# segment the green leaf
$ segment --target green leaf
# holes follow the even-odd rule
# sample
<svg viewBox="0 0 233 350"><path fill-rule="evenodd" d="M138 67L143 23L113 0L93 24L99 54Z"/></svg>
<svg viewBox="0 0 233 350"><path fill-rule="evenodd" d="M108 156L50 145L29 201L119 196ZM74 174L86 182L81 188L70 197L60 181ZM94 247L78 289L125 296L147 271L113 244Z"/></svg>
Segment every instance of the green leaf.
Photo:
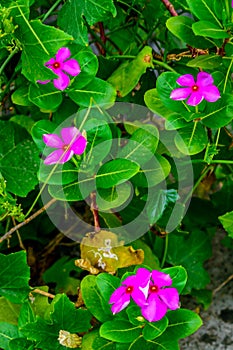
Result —
<svg viewBox="0 0 233 350"><path fill-rule="evenodd" d="M75 84L76 88L82 88L91 82L92 80L95 76L97 72L98 68L98 60L96 55L94 55L90 48L84 47L86 48L83 48L76 54L72 57L78 61L81 69L81 73L78 76L75 82Z"/></svg>
<svg viewBox="0 0 233 350"><path fill-rule="evenodd" d="M112 318L112 314L110 310L110 306L107 301L103 298L97 285L96 278L96 276L90 275L84 278L81 282L81 287L82 297L86 306L88 309L93 315L96 318L101 322L104 322Z"/></svg>
<svg viewBox="0 0 233 350"><path fill-rule="evenodd" d="M82 340L82 350L91 350L89 349L96 350L114 350L117 348L116 347L115 343L107 341L107 340L99 336L99 329L95 329L90 332L84 335L84 336Z"/></svg>
<svg viewBox="0 0 233 350"><path fill-rule="evenodd" d="M19 336L18 331L18 327L14 325L6 323L7 322L1 322L0 325L0 347L5 350L10 350L9 345L9 343L12 339L20 337Z"/></svg>
<svg viewBox="0 0 233 350"><path fill-rule="evenodd" d="M50 320L48 322L38 316L37 321L26 324L20 330L29 340L33 340L37 342L37 347L44 349L51 350L60 350L64 349L64 346L60 344L58 339L60 331L65 331L74 334L78 332L87 332L90 327L90 321L91 317L90 313L86 310L80 309L76 309L74 304L70 301L66 295L58 294L53 300L51 306Z"/></svg>
<svg viewBox="0 0 233 350"><path fill-rule="evenodd" d="M167 130L172 130L181 128L187 125L187 123L181 114L174 112L165 106L159 97L159 95L157 89L150 89L152 90L147 90L144 97L145 103L149 109L150 109L154 112L159 116L166 119L165 125Z"/></svg>
<svg viewBox="0 0 233 350"><path fill-rule="evenodd" d="M219 39L229 38L230 36L227 32L219 27L220 26L212 23L213 22L205 21L201 21L194 23L192 26L193 32L197 35L208 37L212 38Z"/></svg>
<svg viewBox="0 0 233 350"><path fill-rule="evenodd" d="M31 130L34 124L34 120L32 120L29 116L23 115L15 115L9 120L11 121L22 127L26 129L29 134L31 134Z"/></svg>
<svg viewBox="0 0 233 350"><path fill-rule="evenodd" d="M187 280L187 273L184 267L180 266L175 266L173 267L162 269L162 272L169 274L172 280L172 287L176 288L177 289L179 294L182 292L186 284Z"/></svg>
<svg viewBox="0 0 233 350"><path fill-rule="evenodd" d="M126 159L116 159L108 162L104 164L100 167L96 176L96 179L97 187L108 188L123 183L128 180L136 174L139 170L139 165Z"/></svg>
<svg viewBox="0 0 233 350"><path fill-rule="evenodd" d="M37 173L39 161L39 156L37 148L32 141L26 140L12 147L5 156L1 159L0 164L0 170L3 176L7 182L7 190L17 195L22 197L26 197L29 192L34 189L38 182L37 177Z"/></svg>
<svg viewBox="0 0 233 350"><path fill-rule="evenodd" d="M173 189L167 190L160 189L156 194L156 197L148 201L147 206L147 213L149 220L150 225L152 225L158 221L160 219L164 212L167 206L171 203L175 203L179 198L177 191Z"/></svg>
<svg viewBox="0 0 233 350"><path fill-rule="evenodd" d="M29 89L28 86L21 86L15 90L11 96L12 102L15 104L23 106L30 106L33 104L29 101L28 97L28 93Z"/></svg>
<svg viewBox="0 0 233 350"><path fill-rule="evenodd" d="M94 78L89 84L80 89L78 82L78 79L76 80L68 92L69 97L75 102L79 105L84 107L88 107L91 105L95 106L96 105L101 105L105 107L109 107L115 100L116 92L114 88L107 82L103 80L98 78ZM77 88L76 86L76 82L77 80Z"/></svg>
<svg viewBox="0 0 233 350"><path fill-rule="evenodd" d="M103 120L99 120L96 118L91 118L84 124L83 128L87 134L87 139L88 141L87 146L85 151L86 155L85 160L82 165L82 169L83 168L87 169L94 166L103 160L109 153L111 149L112 143L112 133L108 123Z"/></svg>
<svg viewBox="0 0 233 350"><path fill-rule="evenodd" d="M35 321L35 316L33 311L32 306L30 301L26 301L22 306L20 312L18 323L19 328L20 328L27 324Z"/></svg>
<svg viewBox="0 0 233 350"><path fill-rule="evenodd" d="M107 80L109 83L113 85L117 92L118 97L123 97L133 90L139 81L140 77L144 74L149 67L153 67L152 60L152 50L150 46L145 46L139 54L137 55L135 59L131 61L127 61L120 65Z"/></svg>
<svg viewBox="0 0 233 350"><path fill-rule="evenodd" d="M13 325L17 325L18 323L18 319L20 311L21 305L19 304L12 303L7 299L4 297L0 297L0 308L1 312L0 317L0 323L2 322L6 322L11 324Z"/></svg>
<svg viewBox="0 0 233 350"><path fill-rule="evenodd" d="M214 5L214 1L210 0L194 0L196 1L190 0L186 0L189 7L191 11L198 19L206 21L209 21L216 25L217 23L218 27L222 27L222 25L218 18L219 18L219 14L221 17L221 14L216 13L215 10Z"/></svg>
<svg viewBox="0 0 233 350"><path fill-rule="evenodd" d="M104 189L103 188L99 188L96 196L96 202L98 207L100 211L105 211L119 207L125 203L129 198L132 192L130 184L126 183L123 183L115 187Z"/></svg>
<svg viewBox="0 0 233 350"><path fill-rule="evenodd" d="M35 350L35 344L31 341L30 341L25 338L17 338L10 340L9 345L9 349L12 350Z"/></svg>
<svg viewBox="0 0 233 350"><path fill-rule="evenodd" d="M158 129L154 126L146 126L142 128L138 128L132 135L125 146L120 150L117 156L121 158L127 159L137 163L141 166L153 157L158 144L159 136Z"/></svg>
<svg viewBox="0 0 233 350"><path fill-rule="evenodd" d="M167 159L162 156L158 154L156 154L153 159L152 159L148 162L142 166L142 170L141 168L138 173L133 177L132 182L136 185L140 187L152 187L156 185L161 182L169 175L171 168L170 164Z"/></svg>
<svg viewBox="0 0 233 350"><path fill-rule="evenodd" d="M59 12L58 21L58 25L66 32L73 36L76 42L84 45L88 45L88 36L87 29L85 25L84 17L91 26L97 22L105 20L109 17L111 18L111 13L114 17L116 14L116 9L114 5L112 0L92 0L90 3L86 0L82 0L78 3L74 0L68 0ZM69 18L69 20L66 19Z"/></svg>
<svg viewBox="0 0 233 350"><path fill-rule="evenodd" d="M204 150L208 142L208 140L207 133L205 129L199 122L195 122L195 123L179 130L179 135L178 133L175 137L175 143L177 147L183 154L187 154L191 155L199 153Z"/></svg>
<svg viewBox="0 0 233 350"><path fill-rule="evenodd" d="M208 55L202 55L195 58L191 60L187 63L187 66L192 67L198 68L207 69L209 70L218 68L222 63L222 57L218 55L212 54Z"/></svg>
<svg viewBox="0 0 233 350"><path fill-rule="evenodd" d="M34 124L34 125L32 129L32 137L37 146L41 152L44 151L45 148L45 144L42 137L43 137L43 134L47 134L54 133L54 132L57 128L57 125L54 123L48 120L41 120Z"/></svg>
<svg viewBox="0 0 233 350"><path fill-rule="evenodd" d="M8 299L14 303L22 303L28 296L30 289L28 283L30 276L30 270L28 264L27 266L26 254L23 250L19 252L6 255L0 254L0 264L1 268L0 277L0 294Z"/></svg>
<svg viewBox="0 0 233 350"><path fill-rule="evenodd" d="M22 57L22 72L27 79L35 83L38 80L47 80L52 79L57 77L52 71L44 66L44 63L48 61L52 57L54 57L59 48L66 46L72 39L71 36L54 27L42 24L39 20L28 21L25 16L21 15L24 21L23 25L19 29L19 33L18 37L23 46Z"/></svg>
<svg viewBox="0 0 233 350"><path fill-rule="evenodd" d="M173 265L181 265L186 269L188 277L187 283L185 287L184 293L189 293L192 288L199 289L204 288L209 281L209 276L206 270L202 267L203 262L211 256L211 246L209 237L201 231L194 229L188 236L184 236L177 234L173 233L169 235L168 249L167 258L167 262Z"/></svg>
<svg viewBox="0 0 233 350"><path fill-rule="evenodd" d="M30 84L29 89L29 93L28 97L30 101L40 108L44 110L51 111L55 111L62 101L62 94L60 90L56 89L53 85L54 84L50 84L42 85L44 84L36 84L38 85Z"/></svg>
<svg viewBox="0 0 233 350"><path fill-rule="evenodd" d="M74 181L78 178L78 170L74 164L70 162L68 162L64 164L60 164L56 165L56 167L55 171L53 171L55 165L46 165L42 163L41 163L38 175L39 180L48 184L57 185L68 184ZM53 172L52 176L50 176L52 170Z"/></svg>
<svg viewBox="0 0 233 350"><path fill-rule="evenodd" d="M170 32L184 42L192 46L200 48L205 47L203 48L209 47L210 43L206 40L194 34L192 29L192 25L195 23L194 20L189 17L180 15L182 16L177 16L169 18L166 23L166 25Z"/></svg>
<svg viewBox="0 0 233 350"><path fill-rule="evenodd" d="M118 277L108 274L104 273L100 273L96 278L96 284L99 290L101 295L108 304L110 297L114 291L118 288L120 283L120 279Z"/></svg>
<svg viewBox="0 0 233 350"><path fill-rule="evenodd" d="M167 339L176 339L176 340L184 338L192 334L202 325L202 321L200 317L194 312L190 310L184 309L176 309L178 310L171 311L166 314L167 318L168 318L169 322L168 326L165 332L161 337L156 339L159 343L160 342L162 338Z"/></svg>
<svg viewBox="0 0 233 350"><path fill-rule="evenodd" d="M104 338L117 342L122 343L126 343L124 342L130 343L134 341L141 333L141 327L139 326L133 326L130 322L122 320L113 320L111 321L105 322L100 328L100 335Z"/></svg>
<svg viewBox="0 0 233 350"><path fill-rule="evenodd" d="M202 119L202 123L206 126L212 128L219 128L225 126L230 123L233 118L233 99L232 95L228 94L221 94L221 98L217 101L213 103L208 103L204 113L200 114L203 116Z"/></svg>
<svg viewBox="0 0 233 350"><path fill-rule="evenodd" d="M154 322L150 322L145 325L142 332L144 339L148 340L152 340L156 338L162 334L166 329L168 325L168 321L167 317L163 317L160 321Z"/></svg>
<svg viewBox="0 0 233 350"><path fill-rule="evenodd" d="M229 212L223 215L218 217L225 230L226 230L229 236L229 237L233 238L233 211Z"/></svg>

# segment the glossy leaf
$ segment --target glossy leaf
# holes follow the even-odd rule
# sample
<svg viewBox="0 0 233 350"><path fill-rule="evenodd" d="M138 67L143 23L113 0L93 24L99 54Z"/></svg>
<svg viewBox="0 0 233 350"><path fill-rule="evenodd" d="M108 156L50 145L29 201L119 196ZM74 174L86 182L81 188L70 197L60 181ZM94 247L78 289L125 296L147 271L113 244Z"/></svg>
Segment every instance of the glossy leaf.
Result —
<svg viewBox="0 0 233 350"><path fill-rule="evenodd" d="M96 176L97 185L98 187L107 188L120 184L125 182L135 175L139 170L139 165L126 159L115 159L104 164L100 167Z"/></svg>
<svg viewBox="0 0 233 350"><path fill-rule="evenodd" d="M229 34L218 26L218 25L213 24L212 22L206 21L200 21L195 23L192 25L193 33L194 31L195 35L198 35L206 37L206 36L211 38L220 39L229 38Z"/></svg>
<svg viewBox="0 0 233 350"><path fill-rule="evenodd" d="M222 57L218 55L211 54L209 55L202 55L195 58L187 63L187 66L191 67L195 67L209 70L218 68L222 63Z"/></svg>
<svg viewBox="0 0 233 350"><path fill-rule="evenodd" d="M179 135L178 133L175 137L175 143L177 147L182 153L191 155L196 154L202 151L206 146L208 142L207 134L205 129L200 123L196 122L196 126L193 122L191 125L186 127L179 130Z"/></svg>
<svg viewBox="0 0 233 350"><path fill-rule="evenodd" d="M229 237L233 238L233 211L232 211L230 212L229 212L221 216L219 216L219 219L224 228L227 232L229 236Z"/></svg>
<svg viewBox="0 0 233 350"><path fill-rule="evenodd" d="M106 322L100 327L100 335L104 338L117 342L123 343L125 342L130 343L132 342L140 335L141 331L141 327L132 325L130 322L122 320L114 320ZM124 337L122 336L124 333Z"/></svg>
<svg viewBox="0 0 233 350"><path fill-rule="evenodd" d="M31 84L29 88L29 93L28 97L30 101L40 108L44 110L50 111L54 111L60 105L62 101L62 96L61 91L55 88L52 83L50 84L43 85L38 83L37 85Z"/></svg>
<svg viewBox="0 0 233 350"><path fill-rule="evenodd" d="M9 342L15 338L17 338L19 337L18 328L16 325L9 324L5 322L1 322L0 325L0 347L5 350L9 350Z"/></svg>
<svg viewBox="0 0 233 350"><path fill-rule="evenodd" d="M8 299L14 303L22 303L27 297L30 290L28 283L30 276L30 270L27 264L26 259L26 255L24 251L13 253L6 255L0 254L0 263L1 267L0 278L0 294Z"/></svg>
<svg viewBox="0 0 233 350"><path fill-rule="evenodd" d="M190 0L186 0L189 7L192 12L195 16L201 20L209 21L216 25L216 23L219 27L223 27L222 26L218 18L221 14L215 12L214 3L214 1L210 0L196 0L194 1Z"/></svg>
<svg viewBox="0 0 233 350"><path fill-rule="evenodd" d="M144 339L148 340L152 340L156 338L162 334L166 329L168 325L168 321L167 317L163 317L160 321L154 322L148 322L143 329L143 332L142 332Z"/></svg>

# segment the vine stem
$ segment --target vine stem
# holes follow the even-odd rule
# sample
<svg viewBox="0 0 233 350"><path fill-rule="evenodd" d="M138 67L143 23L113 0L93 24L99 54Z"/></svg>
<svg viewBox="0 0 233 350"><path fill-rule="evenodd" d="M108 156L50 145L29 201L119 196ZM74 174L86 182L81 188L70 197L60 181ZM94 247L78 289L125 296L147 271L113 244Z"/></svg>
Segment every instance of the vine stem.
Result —
<svg viewBox="0 0 233 350"><path fill-rule="evenodd" d="M98 209L96 203L96 193L92 192L90 195L91 200L91 204L90 208L93 214L94 222L95 231L98 232L100 231L100 227L99 218Z"/></svg>
<svg viewBox="0 0 233 350"><path fill-rule="evenodd" d="M153 59L153 63L158 65L174 73L176 73L176 71L174 69L164 62L163 62L156 60Z"/></svg>
<svg viewBox="0 0 233 350"><path fill-rule="evenodd" d="M3 241L11 236L11 234L18 230L20 228L27 224L38 216L42 213L54 203L56 202L56 199L54 197L53 199L49 201L49 202L36 212L25 220L12 228L1 237L0 238L0 243L4 242Z"/></svg>
<svg viewBox="0 0 233 350"><path fill-rule="evenodd" d="M36 293L42 295L46 297L48 297L52 299L56 298L54 297L56 296L52 294L44 291L37 288L33 290L32 289L31 293Z"/></svg>
<svg viewBox="0 0 233 350"><path fill-rule="evenodd" d="M61 1L64 1L62 0L57 0L45 14L43 18L42 17L42 22L44 22L50 15L53 11L59 4Z"/></svg>
<svg viewBox="0 0 233 350"><path fill-rule="evenodd" d="M1 75L6 66L13 56L18 52L19 48L17 47L16 47L15 48L6 59L3 63L0 68L0 75Z"/></svg>
<svg viewBox="0 0 233 350"><path fill-rule="evenodd" d="M164 5L165 5L167 9L171 14L173 16L178 16L178 14L174 8L174 7L169 0L161 0Z"/></svg>
<svg viewBox="0 0 233 350"><path fill-rule="evenodd" d="M223 89L223 93L225 93L227 83L230 72L232 67L233 61L233 59L232 59L228 68L225 80Z"/></svg>
<svg viewBox="0 0 233 350"><path fill-rule="evenodd" d="M205 177L209 171L213 170L214 167L210 165L208 165L205 170L204 170L202 174L194 185L193 187L186 197L184 201L184 203L186 203L192 195L192 194L201 182Z"/></svg>
<svg viewBox="0 0 233 350"><path fill-rule="evenodd" d="M163 256L161 264L161 267L162 269L165 263L168 249L168 234L166 234L165 239L165 244L164 249Z"/></svg>

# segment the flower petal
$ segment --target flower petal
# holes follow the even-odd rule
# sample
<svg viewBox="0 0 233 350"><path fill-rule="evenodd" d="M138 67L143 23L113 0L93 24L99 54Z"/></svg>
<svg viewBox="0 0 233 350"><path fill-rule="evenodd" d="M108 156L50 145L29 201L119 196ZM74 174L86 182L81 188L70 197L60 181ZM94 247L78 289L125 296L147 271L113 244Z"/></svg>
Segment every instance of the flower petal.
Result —
<svg viewBox="0 0 233 350"><path fill-rule="evenodd" d="M172 284L172 280L169 274L164 273L156 270L153 270L152 273L152 279L155 285L159 287L160 288L166 286L170 286Z"/></svg>
<svg viewBox="0 0 233 350"><path fill-rule="evenodd" d="M161 289L158 294L159 297L162 302L166 304L166 305L169 309L174 310L178 308L179 308L179 295L177 290L175 289L177 288L164 288L166 289Z"/></svg>
<svg viewBox="0 0 233 350"><path fill-rule="evenodd" d="M49 61L48 60L45 64L45 66L49 66L54 64L56 61L54 58L50 58Z"/></svg>
<svg viewBox="0 0 233 350"><path fill-rule="evenodd" d="M44 84L46 84L50 82L52 80L46 80L44 81L38 80L37 83Z"/></svg>
<svg viewBox="0 0 233 350"><path fill-rule="evenodd" d="M183 100L187 98L188 98L188 97L192 92L191 88L187 87L189 88L178 88L173 90L170 95L170 98L174 100Z"/></svg>
<svg viewBox="0 0 233 350"><path fill-rule="evenodd" d="M202 95L202 91L198 92L192 92L192 93L186 103L189 105L194 106L195 106L201 103L204 98L203 93Z"/></svg>
<svg viewBox="0 0 233 350"><path fill-rule="evenodd" d="M136 273L136 276L138 284L140 284L140 287L144 287L147 286L148 283L150 279L151 273L150 271L145 268L139 268Z"/></svg>
<svg viewBox="0 0 233 350"><path fill-rule="evenodd" d="M178 80L176 81L179 85L184 86L191 87L196 84L194 79L192 75L190 74L186 74L181 76L177 79Z"/></svg>
<svg viewBox="0 0 233 350"><path fill-rule="evenodd" d="M115 314L119 312L125 308L130 302L130 295L128 294L123 294L121 298L119 299L118 300L115 304L112 305L111 310L113 314Z"/></svg>
<svg viewBox="0 0 233 350"><path fill-rule="evenodd" d="M137 305L141 307L142 306L143 306L147 304L146 295L138 288L134 288L132 293L131 294L132 299L134 300Z"/></svg>
<svg viewBox="0 0 233 350"><path fill-rule="evenodd" d="M81 71L79 64L75 59L71 59L63 63L63 67L62 68L64 71L72 76L77 76Z"/></svg>
<svg viewBox="0 0 233 350"><path fill-rule="evenodd" d="M43 140L46 145L46 146L56 148L61 148L65 145L64 144L58 135L54 134L43 134Z"/></svg>
<svg viewBox="0 0 233 350"><path fill-rule="evenodd" d="M68 76L64 73L61 71L59 71L59 74L56 70L56 74L58 75L58 79L54 79L53 82L54 86L58 89L61 90L65 90L68 86L70 82L70 80Z"/></svg>
<svg viewBox="0 0 233 350"><path fill-rule="evenodd" d="M44 164L49 165L59 163L59 164L63 164L68 161L70 160L73 155L73 153L71 150L67 150L64 154L64 151L61 149L59 149L54 151L45 158L44 163Z"/></svg>
<svg viewBox="0 0 233 350"><path fill-rule="evenodd" d="M141 308L142 316L150 322L153 322L158 321L164 317L167 311L167 307L158 297L158 295L154 295L154 294L149 297L147 306Z"/></svg>
<svg viewBox="0 0 233 350"><path fill-rule="evenodd" d="M60 48L57 52L56 56L56 60L60 63L61 63L65 60L69 58L71 54L69 49L65 47Z"/></svg>
<svg viewBox="0 0 233 350"><path fill-rule="evenodd" d="M121 298L124 293L125 295L125 287L121 286L115 290L112 294L109 301L109 304L115 303Z"/></svg>
<svg viewBox="0 0 233 350"><path fill-rule="evenodd" d="M84 136L82 136L82 135L78 137L72 145L71 148L74 153L75 154L79 155L83 154L86 148L87 142L87 141Z"/></svg>
<svg viewBox="0 0 233 350"><path fill-rule="evenodd" d="M74 143L81 134L79 130L75 127L66 127L68 128L63 128L61 131L61 135L63 140L66 145L70 145Z"/></svg>
<svg viewBox="0 0 233 350"><path fill-rule="evenodd" d="M212 75L206 72L199 72L197 76L197 86L200 87L206 87L213 84L214 82Z"/></svg>
<svg viewBox="0 0 233 350"><path fill-rule="evenodd" d="M206 90L202 92L202 93L205 99L209 102L214 102L218 100L221 96L220 97L220 93L217 87L213 85L211 86L209 86L208 89L204 89Z"/></svg>

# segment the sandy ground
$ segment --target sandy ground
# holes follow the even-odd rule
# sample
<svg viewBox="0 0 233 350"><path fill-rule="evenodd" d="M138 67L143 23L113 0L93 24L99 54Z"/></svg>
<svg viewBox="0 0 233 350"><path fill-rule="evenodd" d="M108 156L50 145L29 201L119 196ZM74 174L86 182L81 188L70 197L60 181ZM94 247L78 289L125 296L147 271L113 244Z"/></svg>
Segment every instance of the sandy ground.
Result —
<svg viewBox="0 0 233 350"><path fill-rule="evenodd" d="M233 350L233 278L232 280L214 294L212 305L205 311L201 310L200 315L203 321L203 325L196 333L180 342L180 350ZM205 265L205 266L209 273L211 278L211 282L208 288L212 290L216 289L233 274L233 250L230 250L224 247L219 243L224 236L224 233L218 231L213 241L213 256ZM195 305L189 301L190 308L194 310Z"/></svg>

